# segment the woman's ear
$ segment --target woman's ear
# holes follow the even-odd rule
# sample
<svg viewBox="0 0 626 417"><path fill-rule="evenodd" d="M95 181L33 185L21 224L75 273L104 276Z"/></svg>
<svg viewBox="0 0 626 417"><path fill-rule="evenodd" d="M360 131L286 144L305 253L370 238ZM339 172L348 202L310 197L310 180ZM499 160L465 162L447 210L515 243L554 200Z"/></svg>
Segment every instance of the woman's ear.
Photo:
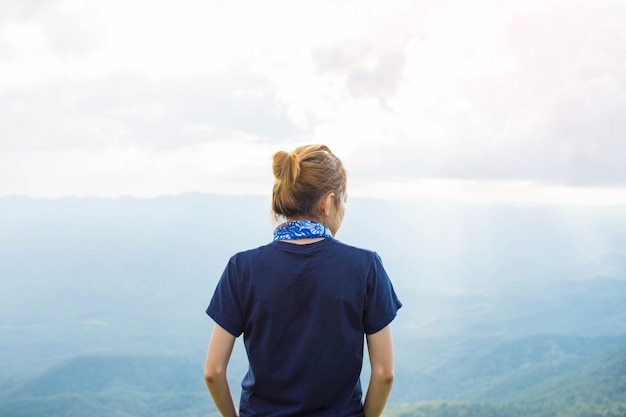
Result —
<svg viewBox="0 0 626 417"><path fill-rule="evenodd" d="M331 208L334 202L335 194L334 192L330 192L324 197L323 198L321 204L322 211L325 216L330 216L331 212Z"/></svg>

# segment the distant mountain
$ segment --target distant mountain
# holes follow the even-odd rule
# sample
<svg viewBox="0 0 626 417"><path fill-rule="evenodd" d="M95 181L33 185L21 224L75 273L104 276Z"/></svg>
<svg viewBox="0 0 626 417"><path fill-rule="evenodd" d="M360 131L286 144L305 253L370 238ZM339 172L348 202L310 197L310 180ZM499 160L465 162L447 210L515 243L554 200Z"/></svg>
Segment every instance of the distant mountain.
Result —
<svg viewBox="0 0 626 417"><path fill-rule="evenodd" d="M512 283L510 287L496 291L492 289L473 292L465 291L448 291L438 288L401 288L404 296L410 300L399 316L399 322L410 317L410 323L405 323L412 337L445 338L452 335L463 338L467 336L484 338L490 337L515 339L536 334L565 334L583 336L617 335L626 333L626 281L599 277L594 279L584 280L553 279L542 283Z"/></svg>
<svg viewBox="0 0 626 417"><path fill-rule="evenodd" d="M8 397L39 397L52 396L60 394L82 394L113 391L120 388L129 387L141 392L150 393L177 392L205 392L202 370L202 363L194 363L188 360L164 357L91 356L79 357L66 361L47 370L40 375L26 382L8 393Z"/></svg>
<svg viewBox="0 0 626 417"><path fill-rule="evenodd" d="M622 352L626 353L626 336L587 338L557 335L538 335L496 344L487 340L482 343L468 343L461 349L454 347L455 341L449 339L447 348L442 342L439 346L439 357L440 365L428 368L410 370L400 365L396 373L396 382L392 397L393 402L412 402L422 400L433 400L487 402L515 401L525 397L527 392L532 392L534 397L539 395L541 389L555 381L560 381L591 367L601 369L605 362L613 359L608 353ZM416 355L420 354L419 346L415 351Z"/></svg>
<svg viewBox="0 0 626 417"><path fill-rule="evenodd" d="M409 379L403 379L404 369L400 368L394 386L393 395L409 390L431 389L432 400L418 403L394 400L385 415L389 417L442 417L446 416L505 417L566 417L620 417L626 409L626 337L590 339L548 336L531 338L500 346L488 355L464 358L464 363L452 361L435 376ZM0 415L13 416L98 417L203 417L216 413L202 379L201 366L190 361L168 357L134 357L88 356L66 361L14 386L0 395ZM445 385L457 385L451 402L431 401L446 394Z"/></svg>
<svg viewBox="0 0 626 417"><path fill-rule="evenodd" d="M545 382L528 390L518 397L528 404L559 404L565 408L569 405L572 409L587 410L590 415L592 410L609 409L616 415L626 416L626 345L621 345L608 350L596 356L590 361L576 371L557 379Z"/></svg>
<svg viewBox="0 0 626 417"><path fill-rule="evenodd" d="M16 417L40 415L66 417L72 416L81 417L94 416L105 417L130 416L134 417L153 416L159 417L174 416L205 416L211 411L215 412L203 380L201 364L195 364L186 360L164 357L121 357L91 356L72 359L54 367L6 392L0 399L0 415Z"/></svg>
<svg viewBox="0 0 626 417"><path fill-rule="evenodd" d="M391 405L385 414L386 417L442 417L455 416L478 417L626 417L626 345L622 345L595 356L591 362L585 364L579 363L568 371L562 372L561 377L549 377L530 388L522 384L515 387L510 383L497 378L492 379L490 385L495 388L502 383L516 390L515 397L505 402L482 401L476 402L432 402L410 403ZM494 358L495 368L501 362ZM543 380L535 374L535 382Z"/></svg>

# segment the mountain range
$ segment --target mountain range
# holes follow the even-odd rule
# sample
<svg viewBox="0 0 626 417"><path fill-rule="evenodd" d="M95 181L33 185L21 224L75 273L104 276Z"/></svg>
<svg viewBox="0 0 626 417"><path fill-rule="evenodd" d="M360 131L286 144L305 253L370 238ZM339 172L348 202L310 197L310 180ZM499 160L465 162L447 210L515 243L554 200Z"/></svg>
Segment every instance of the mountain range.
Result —
<svg viewBox="0 0 626 417"><path fill-rule="evenodd" d="M164 415L168 403L181 405L172 415L205 415L212 410L200 373L212 322L203 314L221 272L232 253L270 242L273 225L269 211L269 200L261 197L189 194L151 199L124 198L113 200L88 198L36 199L25 197L0 198L0 371L0 411L25 405L59 410L57 415ZM396 350L396 381L390 402L395 404L420 402L432 414L443 404L463 407L478 403L529 405L528 397L548 405L546 395L565 396L557 387L579 393L584 385L626 392L618 374L601 383L602 372L621 368L626 341L626 214L624 207L462 205L413 201L391 201L351 198L338 239L350 244L378 251L404 305L393 325ZM246 367L245 353L238 341L229 370L235 391ZM601 394L609 409L619 403L615 396ZM94 375L110 382L87 388ZM78 385L74 391L62 383L61 374ZM62 414L73 408L94 411L90 414ZM169 386L164 378L179 381L181 386ZM36 412L0 415L45 415ZM50 384L58 391L40 390ZM126 378L112 371L128 372Z"/></svg>

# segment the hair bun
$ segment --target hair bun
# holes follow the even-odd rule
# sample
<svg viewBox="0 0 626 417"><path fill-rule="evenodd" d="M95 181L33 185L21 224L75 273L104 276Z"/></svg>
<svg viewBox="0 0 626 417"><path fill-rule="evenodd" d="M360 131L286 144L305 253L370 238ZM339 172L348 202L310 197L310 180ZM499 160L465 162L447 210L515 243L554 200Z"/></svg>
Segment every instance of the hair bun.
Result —
<svg viewBox="0 0 626 417"><path fill-rule="evenodd" d="M286 184L293 185L297 180L300 173L300 158L293 152L289 153L284 151L277 151L273 157L273 165L272 165L274 177L279 181Z"/></svg>

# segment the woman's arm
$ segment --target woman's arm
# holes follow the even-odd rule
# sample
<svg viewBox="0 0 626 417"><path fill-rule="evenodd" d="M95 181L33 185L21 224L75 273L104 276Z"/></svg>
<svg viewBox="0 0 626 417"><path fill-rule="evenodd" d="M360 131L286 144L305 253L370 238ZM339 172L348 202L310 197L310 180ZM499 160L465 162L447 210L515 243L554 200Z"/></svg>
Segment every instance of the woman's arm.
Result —
<svg viewBox="0 0 626 417"><path fill-rule="evenodd" d="M390 324L381 330L371 335L367 335L367 343L371 367L371 376L364 403L364 413L365 417L377 417L381 415L389 396L393 384L394 376L394 366L392 336Z"/></svg>
<svg viewBox="0 0 626 417"><path fill-rule="evenodd" d="M207 353L204 369L204 378L213 400L220 413L226 417L238 417L238 411L232 396L227 379L226 371L235 341L235 337L229 333L219 325L215 323L209 343Z"/></svg>

